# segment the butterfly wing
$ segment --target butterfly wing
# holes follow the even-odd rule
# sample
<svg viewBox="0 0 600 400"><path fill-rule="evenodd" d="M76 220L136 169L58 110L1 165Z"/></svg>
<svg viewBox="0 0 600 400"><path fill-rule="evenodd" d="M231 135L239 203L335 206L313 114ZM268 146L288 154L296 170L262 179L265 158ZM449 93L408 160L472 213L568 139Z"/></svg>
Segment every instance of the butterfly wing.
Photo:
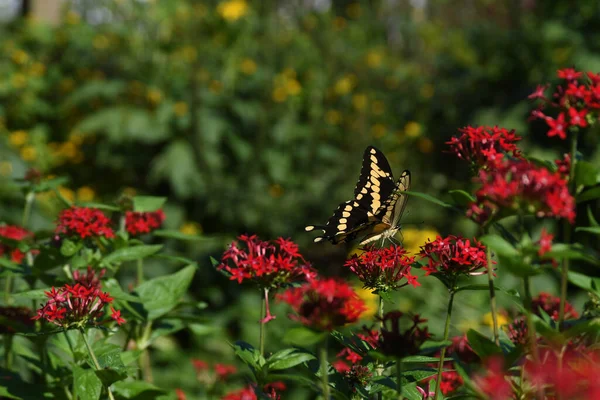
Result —
<svg viewBox="0 0 600 400"><path fill-rule="evenodd" d="M385 202L381 209L379 210L378 215L381 215L381 221L393 227L397 227L399 223L406 206L408 198L409 197L401 192L410 190L411 180L411 175L409 170L404 170L395 185L395 189L393 192Z"/></svg>
<svg viewBox="0 0 600 400"><path fill-rule="evenodd" d="M392 171L384 154L372 146L368 146L364 152L361 172L354 193L354 199L340 204L325 225L312 225L305 228L306 232L318 229L323 230L323 235L318 237L313 241L318 242L324 239L328 240L335 244L350 241L356 237L358 233L381 221L381 209L387 199L394 194L397 186L393 179Z"/></svg>

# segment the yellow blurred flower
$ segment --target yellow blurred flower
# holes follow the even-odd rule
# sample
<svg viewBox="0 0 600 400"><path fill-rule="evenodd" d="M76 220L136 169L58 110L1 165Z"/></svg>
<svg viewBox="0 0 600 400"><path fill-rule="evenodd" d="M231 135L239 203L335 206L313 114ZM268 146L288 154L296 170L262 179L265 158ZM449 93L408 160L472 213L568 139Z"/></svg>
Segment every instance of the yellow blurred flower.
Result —
<svg viewBox="0 0 600 400"><path fill-rule="evenodd" d="M269 186L269 194L271 197L278 198L282 196L284 192L284 190L280 184L274 184Z"/></svg>
<svg viewBox="0 0 600 400"><path fill-rule="evenodd" d="M20 49L16 49L18 50L13 51L11 55L11 57L12 61L16 64L21 65L25 63L29 60L29 54L24 51Z"/></svg>
<svg viewBox="0 0 600 400"><path fill-rule="evenodd" d="M20 151L20 155L23 160L26 161L34 161L37 157L37 151L35 147L31 146L24 146Z"/></svg>
<svg viewBox="0 0 600 400"><path fill-rule="evenodd" d="M467 332L472 329L479 329L480 325L478 321L474 319L465 319L457 323L457 329L461 332Z"/></svg>
<svg viewBox="0 0 600 400"><path fill-rule="evenodd" d="M9 136L9 142L12 146L19 147L23 145L28 141L29 135L26 131L22 130L12 132Z"/></svg>
<svg viewBox="0 0 600 400"><path fill-rule="evenodd" d="M431 84L425 84L421 87L420 92L421 96L426 99L433 97L435 90L434 86Z"/></svg>
<svg viewBox="0 0 600 400"><path fill-rule="evenodd" d="M346 94L350 92L353 88L356 81L356 77L355 76L350 74L345 76L341 78L335 83L334 90L336 94L341 96Z"/></svg>
<svg viewBox="0 0 600 400"><path fill-rule="evenodd" d="M73 202L75 198L75 196L74 192L70 189L63 186L60 186L58 189L59 194L64 198L70 202Z"/></svg>
<svg viewBox="0 0 600 400"><path fill-rule="evenodd" d="M218 80L211 80L210 84L209 85L209 90L214 93L217 94L221 92L223 87L222 83Z"/></svg>
<svg viewBox="0 0 600 400"><path fill-rule="evenodd" d="M371 109L374 115L382 115L385 111L385 105L382 101L378 100L377 100L373 102L371 106Z"/></svg>
<svg viewBox="0 0 600 400"><path fill-rule="evenodd" d="M381 51L377 50L372 50L367 53L366 61L368 66L372 68L377 68L381 66L383 61L383 55Z"/></svg>
<svg viewBox="0 0 600 400"><path fill-rule="evenodd" d="M69 134L69 141L73 143L76 146L80 146L84 141L84 135L82 132L75 130Z"/></svg>
<svg viewBox="0 0 600 400"><path fill-rule="evenodd" d="M293 96L297 95L301 92L301 88L302 89L300 84L297 80L292 78L292 79L287 79L285 88L288 94Z"/></svg>
<svg viewBox="0 0 600 400"><path fill-rule="evenodd" d="M282 87L276 86L278 87L275 87L272 93L272 97L274 101L280 103L284 102L287 98L287 91Z"/></svg>
<svg viewBox="0 0 600 400"><path fill-rule="evenodd" d="M334 19L333 24L334 29L339 31L345 28L347 23L345 18L339 16Z"/></svg>
<svg viewBox="0 0 600 400"><path fill-rule="evenodd" d="M196 78L201 82L205 82L209 80L210 78L210 74L206 69L202 68L200 68L196 74Z"/></svg>
<svg viewBox="0 0 600 400"><path fill-rule="evenodd" d="M188 107L187 103L183 102L184 101L180 101L175 103L173 107L174 111L174 112L177 116L181 117L185 116L188 112L189 107Z"/></svg>
<svg viewBox="0 0 600 400"><path fill-rule="evenodd" d="M408 227L406 228L402 228L401 232L403 239L402 246L411 254L417 254L420 250L420 246L424 245L429 240L433 241L439 234L435 229L429 228L418 229L416 228Z"/></svg>
<svg viewBox="0 0 600 400"><path fill-rule="evenodd" d="M163 95L161 91L155 88L149 88L146 95L148 100L153 104L156 105L160 103L162 99Z"/></svg>
<svg viewBox="0 0 600 400"><path fill-rule="evenodd" d="M13 169L12 163L7 161L3 161L1 162L0 163L0 175L4 176L8 176L12 173Z"/></svg>
<svg viewBox="0 0 600 400"><path fill-rule="evenodd" d="M295 79L297 78L297 74L296 72L293 68L287 67L282 71L281 76L288 79Z"/></svg>
<svg viewBox="0 0 600 400"><path fill-rule="evenodd" d="M428 138L424 137L420 138L417 144L418 147L421 152L425 154L428 154L432 152L434 148L434 144L432 140Z"/></svg>
<svg viewBox="0 0 600 400"><path fill-rule="evenodd" d="M356 3L350 3L346 8L346 12L349 17L354 19L359 18L362 14L362 10L360 4Z"/></svg>
<svg viewBox="0 0 600 400"><path fill-rule="evenodd" d="M95 192L94 191L91 187L87 186L83 186L78 189L77 190L76 195L78 200L84 202L89 202L93 200L95 196Z"/></svg>
<svg viewBox="0 0 600 400"><path fill-rule="evenodd" d="M75 84L75 83L74 79L70 78L64 78L66 79L62 79L59 84L60 90L64 92L68 92L72 90L74 88Z"/></svg>
<svg viewBox="0 0 600 400"><path fill-rule="evenodd" d="M24 74L20 73L15 73L11 78L11 84L16 88L22 88L26 86L27 82L26 76Z"/></svg>
<svg viewBox="0 0 600 400"><path fill-rule="evenodd" d="M183 224L179 229L180 232L184 234L191 235L198 235L202 233L202 228L198 223L189 221Z"/></svg>
<svg viewBox="0 0 600 400"><path fill-rule="evenodd" d="M421 135L421 126L418 122L410 121L405 125L404 130L407 136L413 138L417 137Z"/></svg>
<svg viewBox="0 0 600 400"><path fill-rule="evenodd" d="M371 135L375 138L380 138L386 135L387 130L386 126L380 123L377 123L372 126L370 131Z"/></svg>
<svg viewBox="0 0 600 400"><path fill-rule="evenodd" d="M244 58L241 63L240 65L240 69L243 73L247 75L251 75L255 73L257 69L257 65L255 61L249 58Z"/></svg>
<svg viewBox="0 0 600 400"><path fill-rule="evenodd" d="M217 11L223 19L230 21L235 21L247 14L249 6L245 0L229 0L220 2L217 7Z"/></svg>
<svg viewBox="0 0 600 400"><path fill-rule="evenodd" d="M93 47L98 50L102 50L108 48L110 44L110 40L109 39L106 35L101 34L96 36L95 36L92 43Z"/></svg>
<svg viewBox="0 0 600 400"><path fill-rule="evenodd" d="M62 144L59 148L57 153L59 153L57 155L70 159L72 159L76 157L78 153L78 149L77 147L73 142L67 141Z"/></svg>
<svg viewBox="0 0 600 400"><path fill-rule="evenodd" d="M501 327L507 325L511 322L504 313L497 313L497 318L498 326ZM493 321L491 312L487 312L489 313L484 314L482 318L482 324L491 328L493 328Z"/></svg>
<svg viewBox="0 0 600 400"><path fill-rule="evenodd" d="M68 12L65 17L65 22L70 25L74 25L79 23L81 19L80 15L72 10Z"/></svg>
<svg viewBox="0 0 600 400"><path fill-rule="evenodd" d="M39 62L34 62L30 69L30 75L38 77L44 75L46 71L46 66L43 64Z"/></svg>
<svg viewBox="0 0 600 400"><path fill-rule="evenodd" d="M197 57L197 51L195 47L191 46L187 45L189 46L184 46L181 50L181 57L188 62L196 61Z"/></svg>
<svg viewBox="0 0 600 400"><path fill-rule="evenodd" d="M364 301L367 309L361 316L364 319L373 319L376 315L378 311L379 307L379 295L373 294L371 290L363 288L359 286L355 286L354 289L359 298Z"/></svg>
<svg viewBox="0 0 600 400"><path fill-rule="evenodd" d="M341 115L339 111L335 110L328 110L325 115L325 120L328 124L332 125L336 125L340 123L341 119Z"/></svg>
<svg viewBox="0 0 600 400"><path fill-rule="evenodd" d="M364 94L354 94L352 97L352 101L353 107L357 110L362 110L366 107L367 103L367 96Z"/></svg>

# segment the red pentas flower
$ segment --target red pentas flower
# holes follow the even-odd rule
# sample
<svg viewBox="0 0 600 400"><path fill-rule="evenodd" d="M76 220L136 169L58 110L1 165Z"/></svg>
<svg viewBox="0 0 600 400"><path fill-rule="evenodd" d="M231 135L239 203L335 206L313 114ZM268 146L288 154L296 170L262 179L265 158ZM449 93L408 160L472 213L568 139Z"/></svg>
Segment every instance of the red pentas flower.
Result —
<svg viewBox="0 0 600 400"><path fill-rule="evenodd" d="M238 239L245 244L242 248L237 242L233 242L223 254L221 262L217 268L229 272L231 280L237 280L239 284L246 280L254 281L262 288L276 288L293 281L306 279L315 276L315 272L299 253L298 246L292 240L280 238L272 242L262 241L255 235L250 236L242 235Z"/></svg>
<svg viewBox="0 0 600 400"><path fill-rule="evenodd" d="M141 212L127 211L125 214L125 229L132 235L138 235L150 232L159 228L165 220L165 213L160 209L152 212Z"/></svg>
<svg viewBox="0 0 600 400"><path fill-rule="evenodd" d="M538 242L539 247L538 254L540 257L544 256L547 252L551 251L552 247L552 241L554 237L554 235L547 232L545 228L543 228L540 234L540 238Z"/></svg>
<svg viewBox="0 0 600 400"><path fill-rule="evenodd" d="M101 288L101 280L106 272L105 268L99 270L95 270L89 265L85 273L80 270L73 271L73 278L75 282L80 284L87 288Z"/></svg>
<svg viewBox="0 0 600 400"><path fill-rule="evenodd" d="M569 192L567 182L559 172L552 172L545 168L523 160L505 160L492 171L480 170L477 181L483 186L476 192L476 199L470 206L467 215L480 223L485 223L497 215L501 215L503 211L513 213L517 210L521 210L528 214L533 214L538 217L563 218L573 223L575 219L575 199Z"/></svg>
<svg viewBox="0 0 600 400"><path fill-rule="evenodd" d="M476 376L473 380L478 391L484 395L486 399L495 400L504 400L512 398L512 388L506 376L503 366L504 360L500 357L492 357L484 361L484 366L486 369L485 374Z"/></svg>
<svg viewBox="0 0 600 400"><path fill-rule="evenodd" d="M459 137L452 137L450 141L446 142L450 147L450 151L456 154L458 158L463 159L470 163L477 168L488 167L496 163L503 158L505 153L515 158L521 158L520 151L516 144L522 138L514 133L514 129L510 131L504 128L484 126L474 127L468 126L458 131L462 133Z"/></svg>
<svg viewBox="0 0 600 400"><path fill-rule="evenodd" d="M258 400L258 396L256 394L256 390L254 385L250 385L242 389L231 392L227 394L220 399L224 400ZM280 400L281 396L280 392L284 391L286 387L285 383L278 381L266 384L263 388L262 393L260 399L265 398L273 400Z"/></svg>
<svg viewBox="0 0 600 400"><path fill-rule="evenodd" d="M558 77L566 82L557 85L551 98L546 97L544 93L547 86L538 86L535 92L528 98L541 100L540 107L532 112L532 117L544 120L549 128L547 133L548 137L556 136L564 140L570 130L585 128L597 120L600 107L600 76L589 72L585 75L589 78L584 80L583 73L570 68L558 70ZM544 109L557 109L556 117L548 115L542 111Z"/></svg>
<svg viewBox="0 0 600 400"><path fill-rule="evenodd" d="M307 326L317 330L330 331L346 324L355 322L366 309L364 302L359 298L350 285L344 282L332 278L328 279L310 279L300 287L290 288L277 297L282 301L288 303L297 314L290 317Z"/></svg>
<svg viewBox="0 0 600 400"><path fill-rule="evenodd" d="M391 356L402 358L409 355L413 355L417 353L423 343L431 337L427 327L421 327L420 325L428 321L422 318L417 314L413 315L406 315L399 311L392 311L385 314L381 319L382 325L379 344L379 348L382 353Z"/></svg>
<svg viewBox="0 0 600 400"><path fill-rule="evenodd" d="M422 246L419 255L428 261L428 265L423 267L427 275L437 273L455 276L463 274L468 275L480 275L486 272L481 270L487 266L486 247L475 239L471 240L465 239L459 236L450 235L445 238L438 236L433 242L429 242Z"/></svg>
<svg viewBox="0 0 600 400"><path fill-rule="evenodd" d="M96 324L100 322L100 318L104 315L104 307L111 304L113 300L108 293L103 292L97 287L86 287L76 282L73 286L67 284L57 289L53 287L45 293L49 300L41 308L37 310L37 314L33 319L43 319L66 329L74 327L80 328L88 324ZM111 307L111 318L120 325L126 322L120 315L120 312Z"/></svg>
<svg viewBox="0 0 600 400"><path fill-rule="evenodd" d="M557 352L549 348L545 348L540 351L539 362L527 358L524 365L525 376L533 386L534 390L542 390L559 398L568 399L595 399L600 398L600 382L598 378L600 371L600 359L597 352L590 351L580 352L569 350L561 352Z"/></svg>
<svg viewBox="0 0 600 400"><path fill-rule="evenodd" d="M33 234L29 231L16 225L4 225L0 227L0 239L8 239L7 242L19 242L33 237ZM6 255L10 256L11 261L17 263L21 263L26 255L16 247L16 243L4 243L0 242L0 256Z"/></svg>
<svg viewBox="0 0 600 400"><path fill-rule="evenodd" d="M464 381L458 372L454 370L450 370L446 369L442 374L442 377L440 385L440 390L444 395L448 395L454 392L463 386Z"/></svg>
<svg viewBox="0 0 600 400"><path fill-rule="evenodd" d="M417 281L417 277L411 274L412 264L415 262L414 257L407 256L407 251L400 246L392 245L391 247L385 248L378 248L371 246L364 248L364 252L359 255L353 255L345 264L363 283L365 288L377 290L379 292L384 292L397 289L410 284L415 287L420 285Z"/></svg>
<svg viewBox="0 0 600 400"><path fill-rule="evenodd" d="M104 215L102 211L92 208L74 206L64 210L59 214L58 225L55 232L67 236L75 236L84 239L90 237L101 237L110 238L114 237L114 233L110 225L110 219Z"/></svg>

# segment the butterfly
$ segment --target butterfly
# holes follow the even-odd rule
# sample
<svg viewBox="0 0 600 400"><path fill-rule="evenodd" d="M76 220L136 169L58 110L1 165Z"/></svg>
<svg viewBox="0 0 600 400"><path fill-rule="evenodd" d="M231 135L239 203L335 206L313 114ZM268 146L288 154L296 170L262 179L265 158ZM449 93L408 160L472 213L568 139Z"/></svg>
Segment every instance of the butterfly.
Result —
<svg viewBox="0 0 600 400"><path fill-rule="evenodd" d="M365 148L360 176L354 191L354 198L340 204L325 225L310 225L305 227L305 231L322 230L323 234L315 238L314 242L328 240L335 244L352 241L360 233L372 228L371 233L361 240L361 245L373 242L380 239L385 240L394 240L394 236L400 229L399 222L407 203L407 195L401 192L409 190L411 182L411 175L409 170L404 170L398 180L394 180L391 168L383 152L372 146Z"/></svg>

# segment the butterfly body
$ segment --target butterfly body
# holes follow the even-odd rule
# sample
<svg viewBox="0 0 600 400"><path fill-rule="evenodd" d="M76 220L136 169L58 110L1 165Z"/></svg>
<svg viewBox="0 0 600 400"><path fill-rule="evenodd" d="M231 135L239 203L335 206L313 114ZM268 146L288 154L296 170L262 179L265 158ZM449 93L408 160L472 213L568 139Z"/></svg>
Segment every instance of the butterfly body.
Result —
<svg viewBox="0 0 600 400"><path fill-rule="evenodd" d="M368 146L364 152L362 169L354 193L354 199L340 204L325 225L312 225L305 227L306 232L318 229L323 230L323 235L315 238L315 242L328 240L335 244L352 241L359 233L371 230L370 234L362 240L361 245L378 240L392 240L399 230L399 221L406 205L407 195L402 193L410 188L411 177L409 171L405 170L396 182L393 177L391 168L383 153L372 146Z"/></svg>

